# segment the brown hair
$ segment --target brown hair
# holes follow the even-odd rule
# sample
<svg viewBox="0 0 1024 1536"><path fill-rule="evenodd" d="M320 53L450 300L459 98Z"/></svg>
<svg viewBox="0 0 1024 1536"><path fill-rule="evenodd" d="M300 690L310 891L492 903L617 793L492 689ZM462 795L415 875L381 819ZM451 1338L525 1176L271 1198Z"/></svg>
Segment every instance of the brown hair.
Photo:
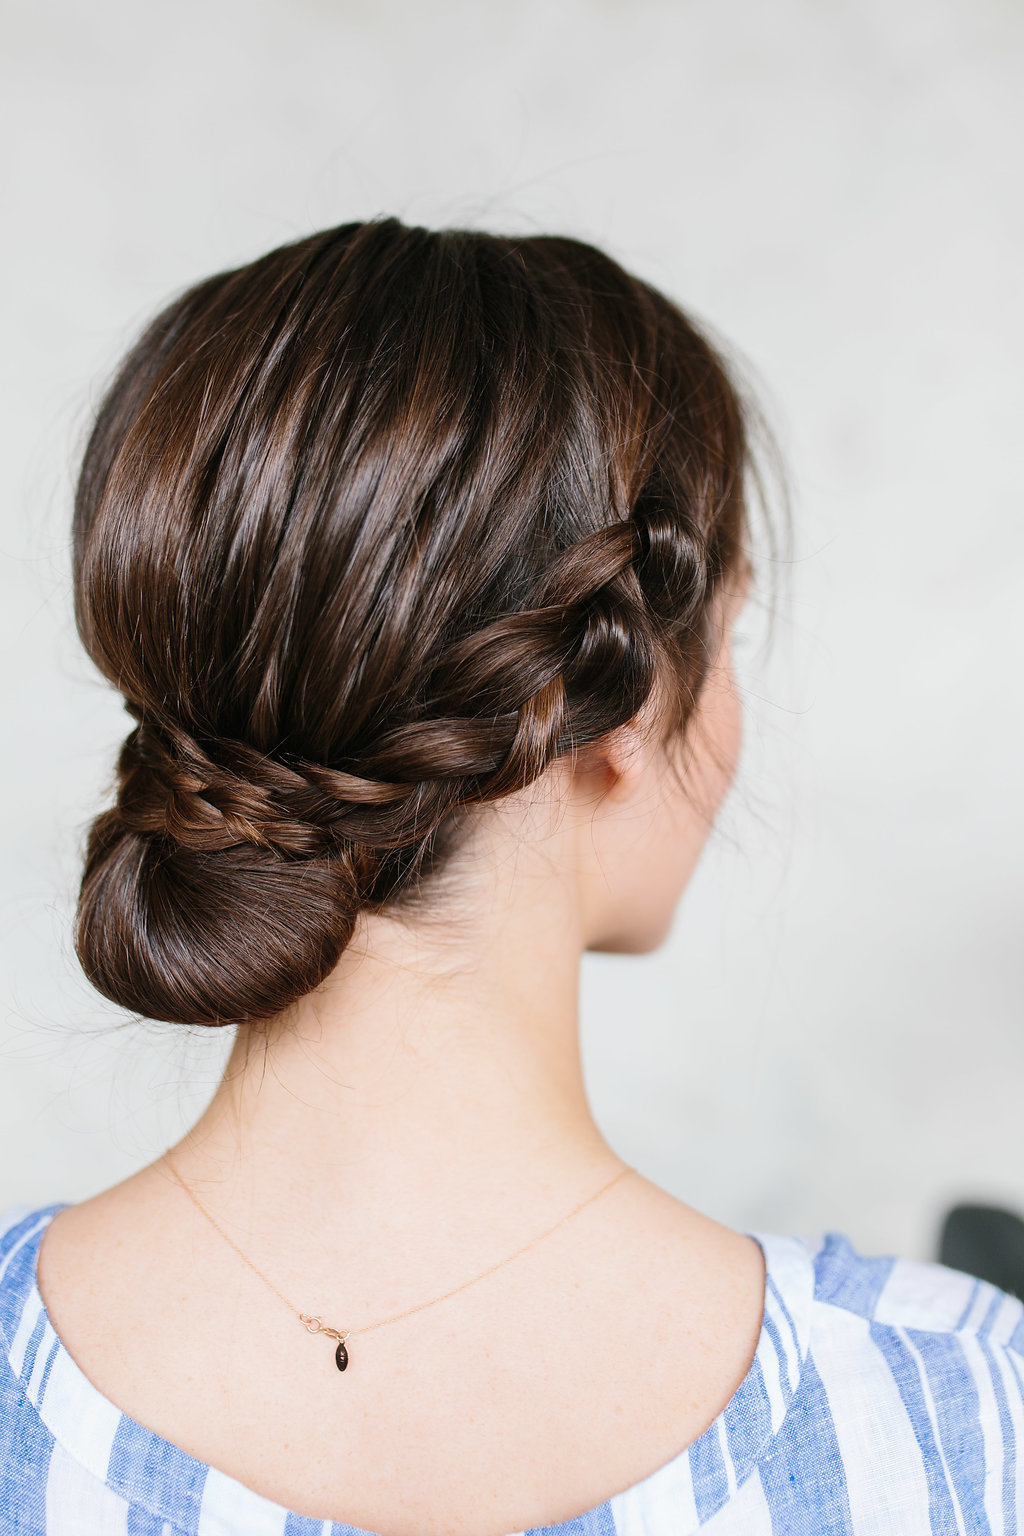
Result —
<svg viewBox="0 0 1024 1536"><path fill-rule="evenodd" d="M558 756L600 738L636 715L661 677L671 681L672 728L685 727L707 667L716 594L743 554L746 441L739 397L717 352L674 305L594 248L568 238L517 238L407 227L388 219L320 232L190 288L154 321L123 364L99 411L80 475L74 525L76 612L83 643L137 722L119 755L117 803L95 821L89 838L77 926L77 950L88 977L110 999L154 1019L209 1024L270 1018L316 987L337 963L361 908L376 910L409 894L457 843L461 810L527 786Z"/></svg>

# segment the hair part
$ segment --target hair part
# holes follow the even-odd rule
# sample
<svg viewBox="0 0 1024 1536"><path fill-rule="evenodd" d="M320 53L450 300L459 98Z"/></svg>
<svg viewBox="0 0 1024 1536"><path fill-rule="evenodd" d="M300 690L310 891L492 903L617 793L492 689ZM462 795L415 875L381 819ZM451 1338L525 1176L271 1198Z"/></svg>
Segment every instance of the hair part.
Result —
<svg viewBox="0 0 1024 1536"><path fill-rule="evenodd" d="M672 731L685 728L706 673L716 594L745 555L744 487L749 459L742 406L723 359L679 309L596 249L572 239L429 231L387 219L320 232L190 288L154 321L125 360L102 404L83 460L74 517L75 613L85 647L137 721L120 754L116 804L96 819L88 841L75 941L86 975L109 999L150 1018L205 1025L269 1019L318 986L337 963L360 912L407 900L458 846L462 808L495 800L533 782L552 761L623 726L667 680Z"/></svg>

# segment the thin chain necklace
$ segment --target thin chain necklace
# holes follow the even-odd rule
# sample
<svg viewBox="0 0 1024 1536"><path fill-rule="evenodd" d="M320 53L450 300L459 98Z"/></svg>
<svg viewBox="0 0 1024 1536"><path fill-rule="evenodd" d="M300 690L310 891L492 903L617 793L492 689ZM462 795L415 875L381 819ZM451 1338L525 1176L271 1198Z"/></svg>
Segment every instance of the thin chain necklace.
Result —
<svg viewBox="0 0 1024 1536"><path fill-rule="evenodd" d="M636 1170L626 1166L609 1181L574 1207L528 1243L492 1266L431 1300L420 1303L402 1312L356 1329L337 1329L325 1323L322 1318L299 1311L245 1254L205 1207L182 1177L169 1156L165 1154L164 1160L176 1180L205 1218L243 1261L300 1321L309 1333L323 1335L336 1341L335 1362L339 1372L344 1372L349 1364L348 1339L357 1334L364 1334L387 1326L442 1302L478 1283L522 1255L549 1236L592 1203L623 1178Z"/></svg>

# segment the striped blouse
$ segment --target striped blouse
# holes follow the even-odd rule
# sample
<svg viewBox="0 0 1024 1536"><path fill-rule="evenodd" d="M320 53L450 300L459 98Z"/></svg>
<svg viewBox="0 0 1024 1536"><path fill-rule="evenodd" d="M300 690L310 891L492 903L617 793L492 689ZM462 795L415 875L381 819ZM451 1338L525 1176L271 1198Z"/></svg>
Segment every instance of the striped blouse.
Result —
<svg viewBox="0 0 1024 1536"><path fill-rule="evenodd" d="M833 1233L818 1241L755 1234L765 1253L767 1274L763 1323L752 1367L724 1411L697 1440L656 1472L592 1510L532 1536L803 1536L1013 1536L1024 1521L1024 1307L992 1286L933 1264L857 1256L846 1239ZM300 1517L189 1455L125 1415L89 1383L54 1332L36 1286L36 1257L43 1230L60 1205L37 1210L15 1209L0 1217L0 1524L4 1536L367 1536L346 1524Z"/></svg>

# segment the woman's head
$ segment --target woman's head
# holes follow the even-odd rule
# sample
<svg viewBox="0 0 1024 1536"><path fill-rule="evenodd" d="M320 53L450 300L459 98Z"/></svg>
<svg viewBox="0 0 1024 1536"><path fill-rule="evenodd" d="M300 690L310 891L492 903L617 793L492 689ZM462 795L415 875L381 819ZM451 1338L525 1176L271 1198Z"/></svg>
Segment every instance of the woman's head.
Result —
<svg viewBox="0 0 1024 1536"><path fill-rule="evenodd" d="M201 283L163 311L125 361L100 411L83 464L75 513L76 610L84 645L138 722L121 752L117 804L97 819L89 839L77 941L85 972L107 996L150 1017L204 1024L271 1017L317 986L338 962L358 914L429 899L430 875L455 856L471 809L507 797L656 708L663 740L682 741L721 640L723 605L745 562L745 431L737 396L718 354L671 303L591 247L568 239L424 231L389 220L328 230Z"/></svg>

